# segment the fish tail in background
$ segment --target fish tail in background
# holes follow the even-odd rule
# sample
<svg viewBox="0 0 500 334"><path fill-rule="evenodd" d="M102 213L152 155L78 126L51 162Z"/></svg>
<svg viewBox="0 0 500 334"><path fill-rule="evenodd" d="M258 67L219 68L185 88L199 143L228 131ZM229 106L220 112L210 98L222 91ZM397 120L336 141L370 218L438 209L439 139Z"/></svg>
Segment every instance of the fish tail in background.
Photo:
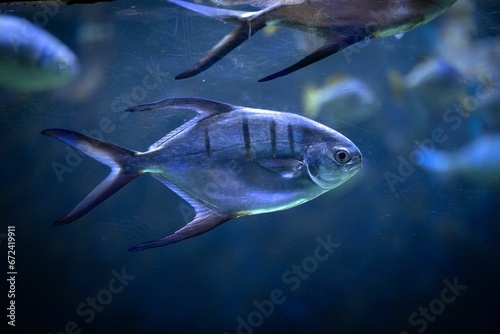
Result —
<svg viewBox="0 0 500 334"><path fill-rule="evenodd" d="M254 20L248 16L248 12L217 8L176 0L168 0L168 1L190 10L206 16L222 20L226 22L232 22L240 25L227 35L193 66L175 77L176 80L192 77L204 71L220 60L226 55L237 47L255 33L265 27L266 23L263 17Z"/></svg>
<svg viewBox="0 0 500 334"><path fill-rule="evenodd" d="M64 217L54 222L54 225L64 225L72 222L82 217L129 182L142 173L136 163L136 152L128 150L118 146L86 136L82 134L72 131L63 129L48 129L41 132L44 135L53 137L63 142L76 148L91 157L108 166L112 169L110 174L96 187L68 214Z"/></svg>

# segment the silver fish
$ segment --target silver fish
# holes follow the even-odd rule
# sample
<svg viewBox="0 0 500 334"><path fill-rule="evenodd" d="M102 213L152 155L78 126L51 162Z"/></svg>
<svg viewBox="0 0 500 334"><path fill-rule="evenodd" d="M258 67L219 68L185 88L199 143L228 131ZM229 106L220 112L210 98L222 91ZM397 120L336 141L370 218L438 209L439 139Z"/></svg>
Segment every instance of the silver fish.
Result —
<svg viewBox="0 0 500 334"><path fill-rule="evenodd" d="M254 34L269 24L281 25L309 32L313 31L319 36L325 39L325 44L301 60L289 67L259 80L259 82L268 81L291 73L340 51L353 44L367 39L400 34L426 23L438 16L448 9L457 0L401 0L397 1L377 0L321 0L279 1L261 10L248 12L218 8L191 3L179 0L168 0L168 1L198 13L221 20L238 24L237 28L227 35L190 69L176 76L176 80L194 76L207 69Z"/></svg>
<svg viewBox="0 0 500 334"><path fill-rule="evenodd" d="M64 44L45 30L36 26L24 19L7 15L0 15L0 86L23 91L37 91L53 89L65 85L75 78L79 72L80 68L79 62L75 54Z"/></svg>
<svg viewBox="0 0 500 334"><path fill-rule="evenodd" d="M79 204L67 215L53 224L60 225L70 223L83 216L134 178L143 173L153 173L155 177L189 203L195 211L195 218L185 226L169 236L133 247L129 250L135 251L168 245L206 232L231 219L244 216L287 209L311 200L341 184L358 172L361 166L362 156L358 148L348 139L339 133L316 122L295 114L240 107L208 100L193 98L173 98L126 109L130 112L140 112L171 108L193 109L198 115L171 132L155 143L145 152L133 151L68 130L58 129L43 130L42 134L54 137L74 147L111 168L111 173Z"/></svg>

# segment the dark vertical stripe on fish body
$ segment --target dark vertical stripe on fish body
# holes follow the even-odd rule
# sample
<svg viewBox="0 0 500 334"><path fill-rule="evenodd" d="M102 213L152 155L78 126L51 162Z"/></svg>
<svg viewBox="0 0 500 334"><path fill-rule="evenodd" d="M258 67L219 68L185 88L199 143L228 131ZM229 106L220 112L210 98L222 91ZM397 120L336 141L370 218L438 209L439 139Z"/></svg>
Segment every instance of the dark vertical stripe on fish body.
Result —
<svg viewBox="0 0 500 334"><path fill-rule="evenodd" d="M246 153L246 158L249 163L251 160L251 143L250 139L249 126L247 117L243 117L242 128L244 141L245 145Z"/></svg>
<svg viewBox="0 0 500 334"><path fill-rule="evenodd" d="M208 128L205 128L205 147L208 158L209 157L211 156L211 146L210 139L208 131Z"/></svg>
<svg viewBox="0 0 500 334"><path fill-rule="evenodd" d="M270 124L270 137L271 143L272 157L276 157L276 124L274 120L272 120Z"/></svg>
<svg viewBox="0 0 500 334"><path fill-rule="evenodd" d="M291 124L288 124L288 138L290 149L291 155L293 156L295 155L294 132L293 128Z"/></svg>

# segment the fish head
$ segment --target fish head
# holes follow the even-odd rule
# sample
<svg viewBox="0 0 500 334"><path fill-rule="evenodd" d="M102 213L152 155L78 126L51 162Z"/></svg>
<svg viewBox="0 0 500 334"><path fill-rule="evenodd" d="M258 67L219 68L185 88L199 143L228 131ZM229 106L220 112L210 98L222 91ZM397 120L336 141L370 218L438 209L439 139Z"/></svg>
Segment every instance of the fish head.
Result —
<svg viewBox="0 0 500 334"><path fill-rule="evenodd" d="M359 149L351 142L346 138L342 136L341 140L330 140L323 142L313 144L308 147L306 153L305 161L307 165L307 169L310 177L320 187L326 189L332 189L340 185L358 172L362 164L362 155Z"/></svg>
<svg viewBox="0 0 500 334"><path fill-rule="evenodd" d="M18 45L9 56L0 61L0 71L5 75L0 80L0 85L4 81L6 86L22 91L43 91L58 88L68 84L76 78L80 72L80 64L77 56L65 45L49 43L54 39L39 35L39 44L35 45L26 43Z"/></svg>
<svg viewBox="0 0 500 334"><path fill-rule="evenodd" d="M38 71L44 75L47 81L56 86L67 83L74 79L80 73L80 67L78 58L69 48L64 45L60 45L59 47L52 50L46 50L40 55L36 63L36 67L38 67Z"/></svg>
<svg viewBox="0 0 500 334"><path fill-rule="evenodd" d="M0 15L0 74L0 85L22 91L43 91L61 87L75 79L80 71L80 65L77 57L73 51L61 41L44 29L34 25L28 20L14 16L6 15Z"/></svg>

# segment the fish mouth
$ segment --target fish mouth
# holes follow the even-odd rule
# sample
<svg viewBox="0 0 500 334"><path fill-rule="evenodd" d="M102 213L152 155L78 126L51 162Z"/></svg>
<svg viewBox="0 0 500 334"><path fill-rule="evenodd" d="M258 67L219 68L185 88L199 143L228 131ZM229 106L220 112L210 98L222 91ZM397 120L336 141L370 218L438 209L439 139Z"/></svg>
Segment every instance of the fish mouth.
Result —
<svg viewBox="0 0 500 334"><path fill-rule="evenodd" d="M359 163L355 163L347 165L345 167L347 171L352 171L359 170L362 166L361 162L357 162Z"/></svg>
<svg viewBox="0 0 500 334"><path fill-rule="evenodd" d="M355 154L352 158L350 162L346 165L345 164L345 169L348 171L352 171L359 170L362 166L362 159L360 155L359 154Z"/></svg>

